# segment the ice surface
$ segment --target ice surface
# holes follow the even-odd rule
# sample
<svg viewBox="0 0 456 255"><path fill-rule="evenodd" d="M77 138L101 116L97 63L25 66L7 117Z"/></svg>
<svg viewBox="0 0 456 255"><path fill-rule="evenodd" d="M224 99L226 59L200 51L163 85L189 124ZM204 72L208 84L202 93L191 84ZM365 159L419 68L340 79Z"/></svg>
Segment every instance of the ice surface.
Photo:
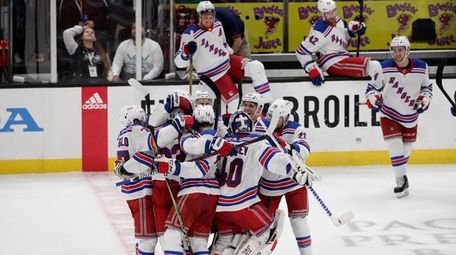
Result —
<svg viewBox="0 0 456 255"><path fill-rule="evenodd" d="M395 183L393 171L387 166L316 168L323 177L322 181L313 186L336 217L349 210L354 212L355 218L351 223L337 228L309 192L310 210L309 221L312 233L313 255L378 255L382 254L403 255L456 255L456 165L410 165L407 173L410 183L410 196L398 200L393 193ZM134 254L133 249L134 243L132 222L128 207L114 185L117 180L113 173L60 173L48 174L0 175L0 254L71 255L92 254L96 255L105 254L115 255ZM289 222L286 220L284 231L274 254L286 255L291 254L299 254ZM287 204L282 203L281 207L285 209ZM158 247L156 254L162 254Z"/></svg>

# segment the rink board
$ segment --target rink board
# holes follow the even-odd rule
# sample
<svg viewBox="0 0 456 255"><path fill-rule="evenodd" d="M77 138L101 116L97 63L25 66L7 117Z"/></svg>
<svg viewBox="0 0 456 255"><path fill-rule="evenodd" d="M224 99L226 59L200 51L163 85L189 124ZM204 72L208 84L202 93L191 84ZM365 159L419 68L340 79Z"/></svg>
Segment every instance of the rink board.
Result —
<svg viewBox="0 0 456 255"><path fill-rule="evenodd" d="M116 137L120 129L118 113L123 105L140 104L141 95L131 87L126 86L104 87L95 87L1 89L0 96L0 173L31 173L73 171L112 170L116 146ZM295 117L307 130L307 136L312 152L308 160L309 165L327 166L348 165L390 164L386 144L383 140L377 116L364 106L357 103L364 100L366 80L357 81L328 81L321 87L315 87L307 82L271 83L271 89L275 97L283 97L293 102ZM418 128L418 139L415 144L410 163L415 164L456 163L456 118L449 113L450 105L438 88L434 85L434 97L430 109L420 116ZM164 98L171 89L187 89L187 85L164 85L162 86L146 86L154 103ZM451 96L456 89L456 79L444 79L444 85ZM251 84L244 84L244 93L252 89ZM230 110L236 109L237 100L230 105ZM107 122L102 122L105 117Z"/></svg>

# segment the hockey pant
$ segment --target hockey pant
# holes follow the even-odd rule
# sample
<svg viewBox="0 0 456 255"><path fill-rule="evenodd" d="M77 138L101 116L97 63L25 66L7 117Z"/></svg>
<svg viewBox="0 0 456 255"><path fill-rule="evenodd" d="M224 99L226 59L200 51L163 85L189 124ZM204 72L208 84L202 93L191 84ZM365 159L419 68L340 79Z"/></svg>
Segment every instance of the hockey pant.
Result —
<svg viewBox="0 0 456 255"><path fill-rule="evenodd" d="M134 221L135 231L135 237L139 240L136 244L136 250L137 254L149 254L154 252L157 241L157 235L155 225L155 221L153 213L152 202L152 196L148 195L142 198L130 200L127 201L129 207Z"/></svg>
<svg viewBox="0 0 456 255"><path fill-rule="evenodd" d="M220 91L222 98L225 103L231 102L234 98L238 97L238 88L233 82L237 80L242 80L246 77L250 77L252 80L253 86L256 92L263 95L265 102L269 102L272 101L272 98L269 85L264 67L262 63L256 60L250 60L238 55L230 55L230 68L227 73L220 78L215 81L216 86Z"/></svg>

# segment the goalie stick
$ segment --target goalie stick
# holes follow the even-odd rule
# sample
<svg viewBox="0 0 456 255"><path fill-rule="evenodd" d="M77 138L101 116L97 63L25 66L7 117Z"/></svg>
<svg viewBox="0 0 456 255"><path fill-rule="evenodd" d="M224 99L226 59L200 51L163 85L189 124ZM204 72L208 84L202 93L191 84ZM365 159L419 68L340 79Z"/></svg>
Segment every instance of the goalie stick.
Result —
<svg viewBox="0 0 456 255"><path fill-rule="evenodd" d="M334 225L336 226L340 226L345 224L351 221L354 217L354 215L352 211L345 212L345 213L338 217L334 216L321 198L317 193L313 187L308 187L308 188L314 196L324 210L330 218ZM267 129L266 126L262 120L258 119L257 121L263 128L267 130L266 132L268 136L272 139L277 146L277 147L282 153L286 154L289 162L292 166L296 165L293 158L286 153L275 138L273 134L268 127ZM309 173L314 173L314 171L309 167L307 165L303 164L307 171L311 172ZM273 119L274 117L274 111L273 113Z"/></svg>
<svg viewBox="0 0 456 255"><path fill-rule="evenodd" d="M364 20L363 15L363 11L364 7L363 0L358 0L360 9L359 19L361 20L358 22L363 22ZM359 57L359 51L361 43L361 35L358 34L357 38L357 42L356 57Z"/></svg>
<svg viewBox="0 0 456 255"><path fill-rule="evenodd" d="M453 107L456 107L456 105L455 103L448 94L444 88L442 83L443 73L444 68L446 63L446 60L440 62L437 69L436 74L436 82L437 86L441 91ZM455 92L455 101L456 99L456 90Z"/></svg>
<svg viewBox="0 0 456 255"><path fill-rule="evenodd" d="M128 84L137 90L145 99L146 104L145 109L146 114L149 115L150 115L150 95L147 89L137 80L133 78L131 78L128 80Z"/></svg>
<svg viewBox="0 0 456 255"><path fill-rule="evenodd" d="M194 255L189 238L185 229L178 205L173 195L169 182L169 181L165 174L165 182L172 202L178 219L180 229L183 235L185 243L191 255ZM147 89L137 80L133 78L128 79L128 84L133 87L139 92L143 95L146 101L146 114L150 115L150 95ZM149 127L151 128L152 136L154 135L154 127ZM151 139L153 143L156 143L155 139ZM158 148L157 144L155 144L155 148ZM127 182L131 180L126 180L123 182ZM122 185L122 182L118 182L121 183ZM192 73L189 74L192 75Z"/></svg>
<svg viewBox="0 0 456 255"><path fill-rule="evenodd" d="M213 92L215 94L216 98L214 101L214 106L213 106L215 113L215 117L214 130L218 131L217 130L219 117L220 117L221 109L221 94L219 90L214 81L207 76L205 75L201 75L200 78L200 80L204 82Z"/></svg>

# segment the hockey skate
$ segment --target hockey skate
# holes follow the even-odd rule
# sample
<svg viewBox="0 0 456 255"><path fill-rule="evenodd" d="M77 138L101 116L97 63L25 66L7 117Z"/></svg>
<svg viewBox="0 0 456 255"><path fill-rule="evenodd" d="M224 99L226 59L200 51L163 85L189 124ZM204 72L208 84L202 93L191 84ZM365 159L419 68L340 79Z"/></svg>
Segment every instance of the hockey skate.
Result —
<svg viewBox="0 0 456 255"><path fill-rule="evenodd" d="M394 189L394 193L395 193L397 198L401 198L406 196L409 195L409 191L408 190L409 186L408 179L406 175L402 176L404 177L400 177L396 178L396 181L397 185Z"/></svg>

